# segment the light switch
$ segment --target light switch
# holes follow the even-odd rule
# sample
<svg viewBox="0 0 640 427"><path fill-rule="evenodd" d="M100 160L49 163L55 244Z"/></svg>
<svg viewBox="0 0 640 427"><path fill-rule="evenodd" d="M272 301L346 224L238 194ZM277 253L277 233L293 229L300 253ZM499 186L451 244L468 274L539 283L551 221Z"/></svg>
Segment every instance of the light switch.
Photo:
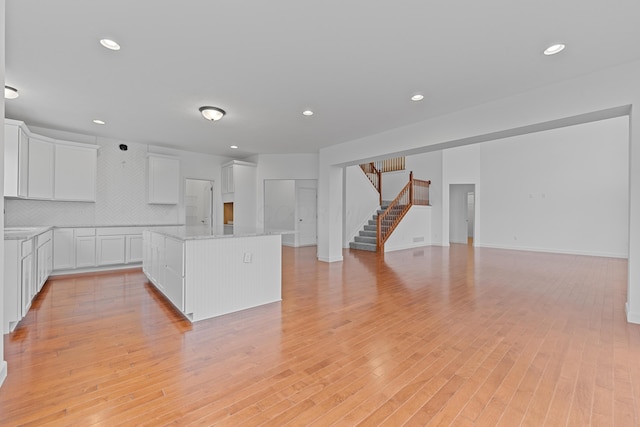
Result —
<svg viewBox="0 0 640 427"><path fill-rule="evenodd" d="M250 252L246 252L244 253L243 262L246 263L251 263L252 261L252 253Z"/></svg>

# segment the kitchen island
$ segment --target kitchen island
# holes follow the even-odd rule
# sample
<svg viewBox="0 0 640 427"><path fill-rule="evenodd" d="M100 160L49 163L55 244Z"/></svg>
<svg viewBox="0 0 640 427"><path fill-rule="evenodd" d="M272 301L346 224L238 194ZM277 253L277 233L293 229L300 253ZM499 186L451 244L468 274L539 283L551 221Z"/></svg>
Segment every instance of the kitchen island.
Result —
<svg viewBox="0 0 640 427"><path fill-rule="evenodd" d="M224 228L196 227L183 227L148 228L143 234L143 271L156 288L189 320L193 322L281 300L281 235L284 231L258 232L252 230L234 230L234 234L224 234Z"/></svg>

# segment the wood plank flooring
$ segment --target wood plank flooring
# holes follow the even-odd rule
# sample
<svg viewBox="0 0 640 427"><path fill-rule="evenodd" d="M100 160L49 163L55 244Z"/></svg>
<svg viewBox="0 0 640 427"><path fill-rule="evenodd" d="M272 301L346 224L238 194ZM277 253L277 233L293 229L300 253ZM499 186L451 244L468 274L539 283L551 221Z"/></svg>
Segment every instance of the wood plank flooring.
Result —
<svg viewBox="0 0 640 427"><path fill-rule="evenodd" d="M272 426L439 425L470 426L640 426L640 326L625 323L626 260L471 248L463 244L379 254L345 250L343 263L318 263L314 248L283 248L283 301L189 325L136 270L50 280L14 333L4 336L9 375L0 391L0 425L5 426L152 426L169 425Z"/></svg>

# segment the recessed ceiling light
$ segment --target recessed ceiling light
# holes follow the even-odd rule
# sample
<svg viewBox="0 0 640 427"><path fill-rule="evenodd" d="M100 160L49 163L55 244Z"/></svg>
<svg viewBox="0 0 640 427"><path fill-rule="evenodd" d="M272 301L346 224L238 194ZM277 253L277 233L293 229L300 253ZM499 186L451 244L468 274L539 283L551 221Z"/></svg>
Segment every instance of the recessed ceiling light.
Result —
<svg viewBox="0 0 640 427"><path fill-rule="evenodd" d="M237 145L231 145L230 148L235 149L239 148L238 147Z"/></svg>
<svg viewBox="0 0 640 427"><path fill-rule="evenodd" d="M205 106L198 108L204 118L211 121L217 121L221 119L226 113L225 111L219 108L211 106Z"/></svg>
<svg viewBox="0 0 640 427"><path fill-rule="evenodd" d="M563 44L555 44L550 46L544 50L544 55L548 55L547 56L556 54L560 52L565 49L566 46Z"/></svg>
<svg viewBox="0 0 640 427"><path fill-rule="evenodd" d="M93 122L95 124L101 125L105 125L106 123L102 120L98 119L94 119Z"/></svg>
<svg viewBox="0 0 640 427"><path fill-rule="evenodd" d="M18 90L10 86L5 85L4 90L4 98L7 99L15 99L19 97L19 95Z"/></svg>
<svg viewBox="0 0 640 427"><path fill-rule="evenodd" d="M100 44L104 47L111 50L116 50L114 51L120 50L120 45L116 42L114 40L108 39L100 39Z"/></svg>
<svg viewBox="0 0 640 427"><path fill-rule="evenodd" d="M311 116L315 113L314 112L310 110L306 110L302 112L303 115L307 116Z"/></svg>
<svg viewBox="0 0 640 427"><path fill-rule="evenodd" d="M416 94L411 97L412 102L413 101L420 101L424 99L424 96L421 94Z"/></svg>

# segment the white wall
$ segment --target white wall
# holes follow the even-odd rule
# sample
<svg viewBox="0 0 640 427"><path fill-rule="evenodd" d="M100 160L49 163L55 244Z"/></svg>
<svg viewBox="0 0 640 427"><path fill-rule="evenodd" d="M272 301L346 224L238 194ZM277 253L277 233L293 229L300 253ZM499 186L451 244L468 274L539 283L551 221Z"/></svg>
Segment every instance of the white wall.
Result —
<svg viewBox="0 0 640 427"><path fill-rule="evenodd" d="M478 215L483 237L475 244L481 246L619 257L627 257L628 247L628 117L611 119L520 136L481 144L481 207Z"/></svg>
<svg viewBox="0 0 640 427"><path fill-rule="evenodd" d="M265 200L264 213L264 225L265 229L295 230L295 211L296 207L295 198L295 180L264 180L264 196ZM295 242L294 234L286 234L282 236L282 243L286 245L293 246Z"/></svg>
<svg viewBox="0 0 640 427"><path fill-rule="evenodd" d="M77 142L87 142L99 145L97 175L97 198L95 203L41 201L33 200L6 200L6 226L52 225L63 226L86 225L176 224L185 222L184 198L185 178L205 179L214 181L214 206L216 221L222 224L222 204L220 200L220 164L225 162L228 158L146 145L133 142L114 140L33 127L26 124L34 133ZM172 155L180 158L180 205L156 205L147 203L147 152ZM125 143L128 147L128 151L120 151L119 145Z"/></svg>
<svg viewBox="0 0 640 427"><path fill-rule="evenodd" d="M284 154L282 155L256 155L245 160L257 163L256 178L256 187L257 191L256 200L257 214L256 212L257 224L257 228L260 230L264 228L264 181L270 179L285 179L302 180L309 179L318 180L318 158L317 154Z"/></svg>
<svg viewBox="0 0 640 427"><path fill-rule="evenodd" d="M380 206L379 199L379 194L370 181L359 166L349 166L344 169L345 176L344 185L345 203L344 222L343 227L345 231L341 234L345 237L341 245L345 248L349 248L349 244L368 221Z"/></svg>
<svg viewBox="0 0 640 427"><path fill-rule="evenodd" d="M385 252L421 247L431 245L431 216L432 208L428 206L412 206L398 225L394 230L389 238L385 243L384 248Z"/></svg>

